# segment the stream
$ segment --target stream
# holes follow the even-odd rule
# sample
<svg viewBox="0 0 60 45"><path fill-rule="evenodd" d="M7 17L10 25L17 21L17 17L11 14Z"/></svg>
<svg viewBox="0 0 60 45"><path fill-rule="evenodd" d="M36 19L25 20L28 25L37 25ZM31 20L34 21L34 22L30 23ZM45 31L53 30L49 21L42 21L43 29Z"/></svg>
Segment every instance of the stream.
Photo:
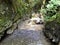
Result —
<svg viewBox="0 0 60 45"><path fill-rule="evenodd" d="M14 33L10 35L5 38L0 44L1 45L51 45L51 44L45 37L42 31L43 30L37 30L39 29L35 30L34 28L32 29L33 28L29 29L22 29L20 28L24 26L23 25L26 23L20 25L19 23L18 28L19 29L17 29L13 32ZM25 25L24 27L26 27ZM30 28L30 27L29 26L29 28ZM34 30L33 31L33 29L34 29Z"/></svg>

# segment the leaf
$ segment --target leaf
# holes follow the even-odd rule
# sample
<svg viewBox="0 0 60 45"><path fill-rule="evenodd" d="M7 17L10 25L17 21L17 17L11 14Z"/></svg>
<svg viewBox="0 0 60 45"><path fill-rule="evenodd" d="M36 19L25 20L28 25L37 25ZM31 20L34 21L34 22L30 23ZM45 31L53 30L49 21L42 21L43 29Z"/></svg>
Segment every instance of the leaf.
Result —
<svg viewBox="0 0 60 45"><path fill-rule="evenodd" d="M56 22L57 21L59 23L60 23L60 12L56 14L57 16Z"/></svg>
<svg viewBox="0 0 60 45"><path fill-rule="evenodd" d="M55 20L57 16L55 15L54 15L48 20L50 21L54 21Z"/></svg>
<svg viewBox="0 0 60 45"><path fill-rule="evenodd" d="M52 9L54 5L53 4L49 4L46 6L48 9Z"/></svg>

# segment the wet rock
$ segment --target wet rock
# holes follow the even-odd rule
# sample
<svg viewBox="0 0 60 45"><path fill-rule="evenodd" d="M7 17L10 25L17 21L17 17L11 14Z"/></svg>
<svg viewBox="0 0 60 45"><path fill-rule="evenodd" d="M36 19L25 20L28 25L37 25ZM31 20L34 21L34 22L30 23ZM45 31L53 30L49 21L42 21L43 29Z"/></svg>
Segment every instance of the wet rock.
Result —
<svg viewBox="0 0 60 45"><path fill-rule="evenodd" d="M8 34L12 34L13 32L17 27L17 23L14 23L10 29L8 29L6 33Z"/></svg>

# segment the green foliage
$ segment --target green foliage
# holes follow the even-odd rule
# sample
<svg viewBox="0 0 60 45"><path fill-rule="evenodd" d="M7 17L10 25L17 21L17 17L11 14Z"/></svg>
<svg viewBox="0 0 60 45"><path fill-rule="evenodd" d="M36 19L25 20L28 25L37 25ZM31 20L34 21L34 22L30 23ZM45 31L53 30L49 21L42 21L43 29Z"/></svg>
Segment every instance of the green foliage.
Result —
<svg viewBox="0 0 60 45"><path fill-rule="evenodd" d="M8 20L11 20L12 12L9 8L7 4L3 3L1 4L0 5L0 26L3 26L10 21Z"/></svg>
<svg viewBox="0 0 60 45"><path fill-rule="evenodd" d="M52 22L52 21L55 21L59 23L60 22L59 19L60 19L60 0L51 0L49 2L47 5L45 5L45 8L40 11L43 12L45 14L45 20L46 22ZM57 14L59 14L57 15ZM59 15L59 16L58 16Z"/></svg>
<svg viewBox="0 0 60 45"><path fill-rule="evenodd" d="M39 0L13 0L13 4L16 11L19 15L24 15L22 14L30 13L31 12L33 8L36 4L42 2ZM14 4L14 2L15 2L15 3Z"/></svg>
<svg viewBox="0 0 60 45"><path fill-rule="evenodd" d="M46 35L49 39L52 39L56 38L55 41L55 43L59 41L60 37L59 33L60 35L60 0L50 0L49 3L46 4L44 9L43 9L40 11L44 13L46 23L45 24L45 31L44 31ZM50 41L54 42L52 40ZM57 39L58 39L58 40L57 41Z"/></svg>
<svg viewBox="0 0 60 45"><path fill-rule="evenodd" d="M60 22L60 12L59 12L56 14L57 16L56 20L59 24Z"/></svg>
<svg viewBox="0 0 60 45"><path fill-rule="evenodd" d="M8 26L14 22L17 22L15 21L21 18L25 18L27 15L31 16L28 14L31 14L33 7L38 3L40 3L40 0L2 0L4 1L0 0L0 32L3 28L4 31L6 28L6 27L10 27Z"/></svg>

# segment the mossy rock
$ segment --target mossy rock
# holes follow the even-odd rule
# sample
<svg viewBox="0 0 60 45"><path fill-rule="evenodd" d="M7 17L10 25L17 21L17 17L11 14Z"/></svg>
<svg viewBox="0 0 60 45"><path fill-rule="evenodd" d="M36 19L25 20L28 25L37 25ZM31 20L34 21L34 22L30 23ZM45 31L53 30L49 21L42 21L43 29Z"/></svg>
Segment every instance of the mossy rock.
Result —
<svg viewBox="0 0 60 45"><path fill-rule="evenodd" d="M8 29L7 34L12 34L17 27L17 23L15 23L10 27L12 28Z"/></svg>

